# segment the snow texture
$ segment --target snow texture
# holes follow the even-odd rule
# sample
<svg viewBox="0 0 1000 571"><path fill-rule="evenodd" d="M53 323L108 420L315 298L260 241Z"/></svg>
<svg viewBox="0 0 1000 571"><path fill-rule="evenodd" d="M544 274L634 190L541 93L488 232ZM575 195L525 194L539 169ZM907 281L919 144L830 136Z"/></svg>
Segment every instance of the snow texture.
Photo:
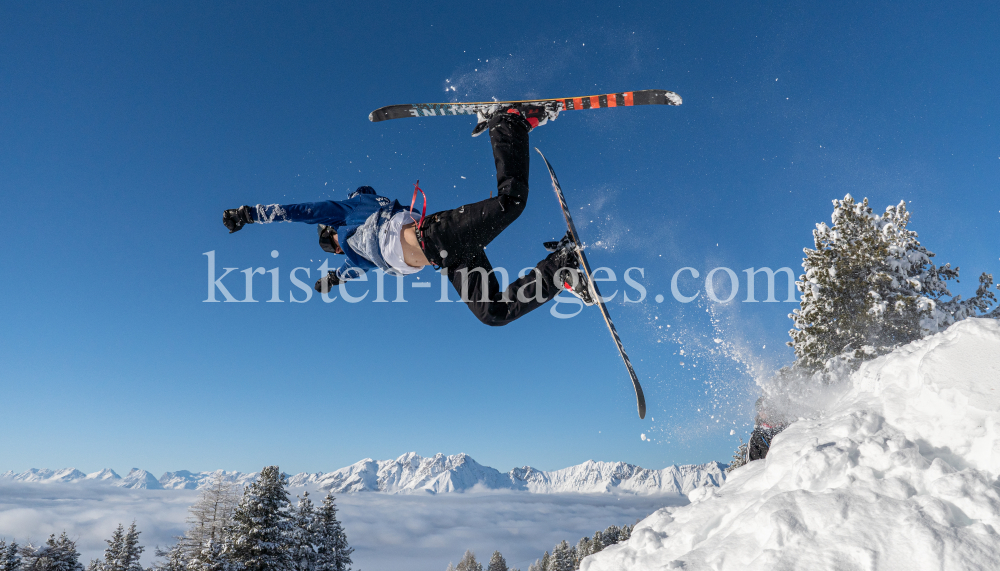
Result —
<svg viewBox="0 0 1000 571"><path fill-rule="evenodd" d="M358 492L381 492L393 494L418 493L434 494L472 491L509 490L536 493L605 493L634 495L687 494L702 486L718 487L725 480L725 465L715 462L699 465L670 466L661 470L646 469L622 462L589 462L555 471L543 471L527 466L503 473L493 468L481 465L466 454L449 455L439 454L426 458L411 452L392 460L364 459L350 466L327 473L301 473L289 477L289 487L294 488L307 486L336 494ZM9 472L0 474L0 479L31 482L52 482L79 479L106 480L120 487L139 489L199 490L209 485L216 477L244 486L253 481L258 474L226 471L192 472L184 470L164 473L158 480L145 470L133 469L124 479L108 469L88 475L72 469L58 471L33 469L20 474Z"/></svg>
<svg viewBox="0 0 1000 571"><path fill-rule="evenodd" d="M865 365L843 382L841 393L825 410L793 423L775 439L767 458L734 470L721 488L701 487L689 495L690 505L663 508L637 525L628 541L583 560L581 571L610 571L658 569L714 570L835 569L946 569L979 570L996 569L1000 554L1000 327L1000 321L969 318L943 332L902 347Z"/></svg>

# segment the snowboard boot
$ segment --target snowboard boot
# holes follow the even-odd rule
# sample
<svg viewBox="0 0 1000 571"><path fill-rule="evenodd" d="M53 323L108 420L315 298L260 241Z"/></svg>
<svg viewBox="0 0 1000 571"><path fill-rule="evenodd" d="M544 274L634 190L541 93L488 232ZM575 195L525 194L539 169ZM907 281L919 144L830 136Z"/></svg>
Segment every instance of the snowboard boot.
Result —
<svg viewBox="0 0 1000 571"><path fill-rule="evenodd" d="M579 298L587 307L597 304L591 288L589 276L580 269L579 258L576 253L577 247L570 237L568 232L560 241L547 242L542 245L553 254L549 255L558 268L555 273L554 278L555 283L565 290Z"/></svg>

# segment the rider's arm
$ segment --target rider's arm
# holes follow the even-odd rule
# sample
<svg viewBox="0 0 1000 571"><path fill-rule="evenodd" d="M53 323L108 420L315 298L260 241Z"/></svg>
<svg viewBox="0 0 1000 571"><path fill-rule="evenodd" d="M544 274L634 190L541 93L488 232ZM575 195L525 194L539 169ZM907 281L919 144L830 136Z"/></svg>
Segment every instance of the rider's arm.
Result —
<svg viewBox="0 0 1000 571"><path fill-rule="evenodd" d="M337 276L341 283L342 282L357 279L367 271L354 265L348 260L346 260L336 271Z"/></svg>
<svg viewBox="0 0 1000 571"><path fill-rule="evenodd" d="M314 224L319 223L334 226L341 226L351 209L342 202L334 201L317 202L282 205L277 204L263 205L259 204L252 208L254 222L265 223L280 221L299 222Z"/></svg>

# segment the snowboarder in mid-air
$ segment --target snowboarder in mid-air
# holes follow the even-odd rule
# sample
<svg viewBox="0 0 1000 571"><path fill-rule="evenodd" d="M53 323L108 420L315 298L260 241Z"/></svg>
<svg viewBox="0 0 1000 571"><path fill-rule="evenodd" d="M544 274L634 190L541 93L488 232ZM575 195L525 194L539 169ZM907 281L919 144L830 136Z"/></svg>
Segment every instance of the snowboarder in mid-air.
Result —
<svg viewBox="0 0 1000 571"><path fill-rule="evenodd" d="M223 222L232 234L247 224L283 221L318 224L321 245L325 251L347 256L342 266L316 281L316 291L327 293L333 287L376 268L397 276L415 273L428 264L442 268L461 297L480 321L491 326L505 325L535 309L566 289L588 305L594 304L587 274L581 271L570 238L544 244L551 253L538 263L534 269L502 291L484 249L524 211L528 195L529 151L528 132L552 118L552 112L539 105L519 104L498 107L487 113L480 113L480 130L488 127L497 171L498 193L495 197L426 216L393 200L380 196L369 186L361 186L345 200L282 205L248 205L224 211Z"/></svg>

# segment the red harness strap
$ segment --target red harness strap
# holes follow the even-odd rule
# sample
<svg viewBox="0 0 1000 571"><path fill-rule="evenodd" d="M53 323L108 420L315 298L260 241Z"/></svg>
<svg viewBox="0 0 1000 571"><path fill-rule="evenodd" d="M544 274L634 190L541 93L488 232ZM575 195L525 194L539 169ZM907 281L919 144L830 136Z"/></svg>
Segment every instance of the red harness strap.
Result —
<svg viewBox="0 0 1000 571"><path fill-rule="evenodd" d="M426 204L427 200L424 191L419 186L419 180L414 184L415 188L411 202L410 208L411 214L411 220L413 220L412 212L418 192L423 196L423 204L421 214L419 221L415 221L418 230L422 229L422 224L425 218L426 210ZM422 250L424 247L424 241L421 232L420 234L421 238L420 242Z"/></svg>

